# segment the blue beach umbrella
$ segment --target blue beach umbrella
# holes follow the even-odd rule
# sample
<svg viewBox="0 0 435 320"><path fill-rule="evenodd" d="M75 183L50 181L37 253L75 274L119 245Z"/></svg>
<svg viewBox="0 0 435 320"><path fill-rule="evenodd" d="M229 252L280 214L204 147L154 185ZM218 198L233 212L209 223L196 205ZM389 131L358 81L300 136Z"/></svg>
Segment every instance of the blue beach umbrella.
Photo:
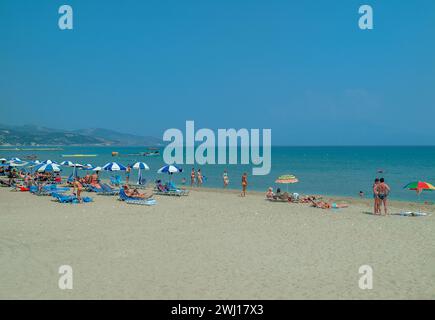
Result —
<svg viewBox="0 0 435 320"><path fill-rule="evenodd" d="M132 166L133 168L134 169L138 169L138 179L137 184L139 185L143 183L142 174L141 170L148 170L150 169L148 165L146 163L142 162L137 162Z"/></svg>
<svg viewBox="0 0 435 320"><path fill-rule="evenodd" d="M22 166L27 165L27 162L20 160L22 159L16 158L11 158L8 162L9 166L14 167L18 166Z"/></svg>
<svg viewBox="0 0 435 320"><path fill-rule="evenodd" d="M182 172L182 168L180 168L174 165L167 165L161 168L156 172L161 173L167 173L169 174L178 173Z"/></svg>
<svg viewBox="0 0 435 320"><path fill-rule="evenodd" d="M171 181L172 174L176 173L180 173L182 172L182 168L180 168L174 165L166 165L158 170L157 173L165 173L169 174Z"/></svg>
<svg viewBox="0 0 435 320"><path fill-rule="evenodd" d="M73 162L69 161L62 161L60 164L60 165L72 167L74 164Z"/></svg>
<svg viewBox="0 0 435 320"><path fill-rule="evenodd" d="M126 169L127 168L123 165L115 162L110 162L105 165L104 165L102 169L106 171L125 171Z"/></svg>
<svg viewBox="0 0 435 320"><path fill-rule="evenodd" d="M60 172L61 170L60 166L56 164L50 163L52 164L42 164L36 167L36 171L41 172Z"/></svg>
<svg viewBox="0 0 435 320"><path fill-rule="evenodd" d="M57 165L59 164L55 161L50 160L46 160L41 163L43 164L57 164Z"/></svg>
<svg viewBox="0 0 435 320"><path fill-rule="evenodd" d="M36 166L40 165L42 163L38 160L33 160L35 161L32 161L28 163L30 170L31 173L33 173L33 168Z"/></svg>

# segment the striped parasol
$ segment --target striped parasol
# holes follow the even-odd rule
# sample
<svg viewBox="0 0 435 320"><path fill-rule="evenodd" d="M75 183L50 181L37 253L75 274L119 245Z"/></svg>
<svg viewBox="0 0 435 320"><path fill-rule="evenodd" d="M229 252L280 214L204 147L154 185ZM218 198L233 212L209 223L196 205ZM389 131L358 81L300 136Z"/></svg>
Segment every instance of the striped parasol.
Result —
<svg viewBox="0 0 435 320"><path fill-rule="evenodd" d="M125 171L127 168L123 165L119 163L115 162L110 162L103 166L103 170L108 171Z"/></svg>
<svg viewBox="0 0 435 320"><path fill-rule="evenodd" d="M288 184L291 184L296 183L299 181L294 175L288 174L287 175L283 175L277 178L277 180L275 180L275 183L282 184L286 184L287 186L287 193L288 191Z"/></svg>
<svg viewBox="0 0 435 320"><path fill-rule="evenodd" d="M41 164L35 168L38 172L60 172L61 170L60 166L56 164L53 163L49 164L45 164L43 163Z"/></svg>
<svg viewBox="0 0 435 320"><path fill-rule="evenodd" d="M404 188L405 189L414 190L418 193L422 192L424 190L428 191L432 191L435 190L435 187L431 184L427 182L421 181L415 181L407 184Z"/></svg>

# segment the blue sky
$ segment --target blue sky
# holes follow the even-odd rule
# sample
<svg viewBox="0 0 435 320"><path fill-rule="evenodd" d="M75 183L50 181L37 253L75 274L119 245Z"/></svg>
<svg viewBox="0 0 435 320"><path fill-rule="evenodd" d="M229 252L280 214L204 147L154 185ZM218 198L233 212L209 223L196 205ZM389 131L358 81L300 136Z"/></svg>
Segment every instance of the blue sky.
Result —
<svg viewBox="0 0 435 320"><path fill-rule="evenodd" d="M0 123L21 124L29 123L58 128L106 127L127 132L161 137L166 128L184 128L185 120L194 120L197 128L272 128L272 144L291 145L343 145L432 144L435 140L435 0L373 1L334 0L328 1L227 1L147 1L1 0L0 5ZM74 31L61 31L58 27L58 7L63 4L72 5L74 12ZM358 29L358 7L363 4L372 5L374 12L374 30L365 31Z"/></svg>

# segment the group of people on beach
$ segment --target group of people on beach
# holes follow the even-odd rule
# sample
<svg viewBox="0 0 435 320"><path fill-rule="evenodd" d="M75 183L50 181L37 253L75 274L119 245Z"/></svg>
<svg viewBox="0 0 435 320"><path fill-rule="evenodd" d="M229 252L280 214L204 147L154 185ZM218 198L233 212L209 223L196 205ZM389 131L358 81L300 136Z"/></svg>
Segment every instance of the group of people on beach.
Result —
<svg viewBox="0 0 435 320"><path fill-rule="evenodd" d="M191 186L192 188L195 184L195 181L197 186L197 187L201 187L203 183L203 178L204 180L202 173L201 174L201 169L198 169L195 173L195 170L196 169L192 168L190 177L191 179Z"/></svg>
<svg viewBox="0 0 435 320"><path fill-rule="evenodd" d="M195 168L192 168L190 176L191 186L192 187L196 185L197 187L201 187L203 183L205 177L203 175L200 168L196 171L195 172ZM241 181L242 189L241 196L244 197L246 196L246 192L248 184L247 173L245 172L242 176ZM224 170L223 174L222 175L223 187L225 190L228 186L230 182L229 176L227 170ZM185 184L185 178L182 179L182 184Z"/></svg>
<svg viewBox="0 0 435 320"><path fill-rule="evenodd" d="M390 187L385 183L385 179L383 178L376 178L373 185L374 210L374 215L381 215L381 208L383 204L384 210L384 214L386 215L388 214L387 207L387 198L390 192Z"/></svg>

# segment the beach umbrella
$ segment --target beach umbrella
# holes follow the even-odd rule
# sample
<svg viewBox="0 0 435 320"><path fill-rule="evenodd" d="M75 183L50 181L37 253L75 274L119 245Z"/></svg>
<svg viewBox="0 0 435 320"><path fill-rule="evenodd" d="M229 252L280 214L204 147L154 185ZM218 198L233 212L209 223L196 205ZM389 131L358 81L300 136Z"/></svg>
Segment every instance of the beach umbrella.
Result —
<svg viewBox="0 0 435 320"><path fill-rule="evenodd" d="M102 169L106 171L125 171L126 169L127 168L123 165L115 162L110 162L105 165L104 165Z"/></svg>
<svg viewBox="0 0 435 320"><path fill-rule="evenodd" d="M282 184L286 184L287 186L287 193L288 191L288 184L298 183L298 179L293 175L287 174L289 175L283 175L279 177L275 180L275 183Z"/></svg>
<svg viewBox="0 0 435 320"><path fill-rule="evenodd" d="M73 174L75 177L78 176L77 168L82 168L83 166L83 165L78 163L74 163L72 164L73 170Z"/></svg>
<svg viewBox="0 0 435 320"><path fill-rule="evenodd" d="M148 165L146 163L142 162L136 162L136 163L132 165L133 169L139 169L139 170L141 169L148 170L150 169Z"/></svg>
<svg viewBox="0 0 435 320"><path fill-rule="evenodd" d="M99 171L103 170L103 168L99 166L95 166L97 167L92 168L92 171Z"/></svg>
<svg viewBox="0 0 435 320"><path fill-rule="evenodd" d="M73 162L69 161L62 161L60 164L60 165L72 167L74 164Z"/></svg>
<svg viewBox="0 0 435 320"><path fill-rule="evenodd" d="M36 170L39 172L60 172L61 170L60 166L56 164L50 163L52 164L42 164L38 166L37 166Z"/></svg>
<svg viewBox="0 0 435 320"><path fill-rule="evenodd" d="M93 165L92 165L88 163L88 164L83 165L83 169L88 169L89 170L93 168Z"/></svg>
<svg viewBox="0 0 435 320"><path fill-rule="evenodd" d="M417 192L418 202L420 199L420 195L422 191L434 191L435 189L435 187L431 184L427 182L421 181L413 181L415 182L411 182L404 186L404 189L414 190Z"/></svg>
<svg viewBox="0 0 435 320"><path fill-rule="evenodd" d="M420 193L425 190L427 191L431 191L435 190L435 187L431 184L427 182L419 181L415 181L407 184L404 188L405 189L414 190L418 192L416 193Z"/></svg>
<svg viewBox="0 0 435 320"><path fill-rule="evenodd" d="M182 169L174 165L166 165L158 170L157 173L166 173L170 174L182 172Z"/></svg>
<svg viewBox="0 0 435 320"><path fill-rule="evenodd" d="M28 164L31 170L29 171L32 172L33 172L33 168L36 166L41 164L42 163L38 160L35 160L28 163Z"/></svg>
<svg viewBox="0 0 435 320"><path fill-rule="evenodd" d="M50 160L46 160L41 163L43 164L59 164L55 161Z"/></svg>
<svg viewBox="0 0 435 320"><path fill-rule="evenodd" d="M0 158L0 162L5 162L8 160L4 158Z"/></svg>
<svg viewBox="0 0 435 320"><path fill-rule="evenodd" d="M170 180L173 173L178 173L182 172L182 168L180 168L174 165L167 165L161 168L156 172L161 173L168 173L170 176Z"/></svg>
<svg viewBox="0 0 435 320"><path fill-rule="evenodd" d="M8 162L9 166L14 167L23 166L27 165L27 162L21 160L17 158L14 158L17 160L11 160Z"/></svg>
<svg viewBox="0 0 435 320"><path fill-rule="evenodd" d="M141 170L148 170L150 169L148 165L146 163L142 162L136 162L133 166L132 165L133 169L138 169L138 178L137 185L142 184L142 174Z"/></svg>
<svg viewBox="0 0 435 320"><path fill-rule="evenodd" d="M22 160L20 158L14 157L10 159L9 162L22 162Z"/></svg>

